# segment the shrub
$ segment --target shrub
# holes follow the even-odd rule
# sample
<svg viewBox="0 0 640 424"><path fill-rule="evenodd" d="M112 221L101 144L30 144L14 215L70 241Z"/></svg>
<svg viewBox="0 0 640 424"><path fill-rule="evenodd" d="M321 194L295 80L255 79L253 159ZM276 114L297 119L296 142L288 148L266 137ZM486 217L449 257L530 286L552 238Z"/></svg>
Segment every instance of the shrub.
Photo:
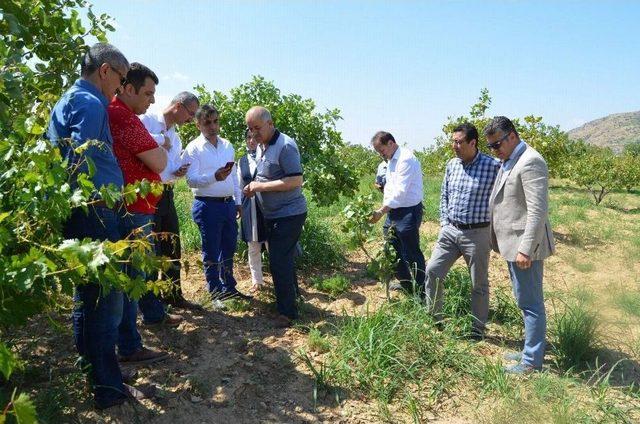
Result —
<svg viewBox="0 0 640 424"><path fill-rule="evenodd" d="M332 269L342 266L345 260L344 253L345 249L328 224L317 217L313 208L310 208L303 230L300 240L302 251L302 255L298 258L298 262L303 268Z"/></svg>

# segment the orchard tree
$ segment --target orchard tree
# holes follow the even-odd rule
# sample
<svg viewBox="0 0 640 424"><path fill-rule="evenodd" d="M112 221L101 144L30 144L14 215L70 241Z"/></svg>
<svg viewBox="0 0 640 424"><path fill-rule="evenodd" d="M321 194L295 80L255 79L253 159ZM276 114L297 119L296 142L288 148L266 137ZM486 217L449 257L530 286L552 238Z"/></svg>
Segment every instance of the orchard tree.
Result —
<svg viewBox="0 0 640 424"><path fill-rule="evenodd" d="M336 122L342 118L338 109L328 110L323 113L317 112L314 101L295 94L283 95L273 82L265 80L262 76L254 76L251 81L230 90L229 95L218 91L210 92L202 85L195 87L201 103L213 103L220 112L221 136L233 143L237 152L244 152L245 113L253 106L262 105L271 112L275 126L281 131L295 139L300 151L304 171L305 187L311 194L313 200L320 205L331 204L338 200L340 195L352 195L357 187L357 175L344 161L340 160L340 151L345 145L340 132L336 128ZM198 133L195 124L183 126L180 130L181 138L186 141L193 139Z"/></svg>
<svg viewBox="0 0 640 424"><path fill-rule="evenodd" d="M586 188L592 195L596 204L599 205L602 201L612 190L619 189L623 187L621 180L620 169L617 165L618 159L611 149L586 144L582 141L574 142L570 148L571 158L567 166L567 173L570 179L582 187Z"/></svg>

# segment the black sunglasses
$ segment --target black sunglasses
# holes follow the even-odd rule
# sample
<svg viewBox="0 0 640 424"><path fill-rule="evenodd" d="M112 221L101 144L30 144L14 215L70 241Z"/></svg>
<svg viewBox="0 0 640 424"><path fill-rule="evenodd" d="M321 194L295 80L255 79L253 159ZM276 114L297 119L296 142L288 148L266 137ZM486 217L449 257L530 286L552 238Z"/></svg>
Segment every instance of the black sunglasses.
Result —
<svg viewBox="0 0 640 424"><path fill-rule="evenodd" d="M486 146L488 149L497 150L501 147L501 145L506 138L511 134L509 133L508 133L496 141L495 142L486 144Z"/></svg>
<svg viewBox="0 0 640 424"><path fill-rule="evenodd" d="M109 64L109 66L120 78L120 84L123 88L126 83L127 83L127 79L126 76L124 76L114 67Z"/></svg>

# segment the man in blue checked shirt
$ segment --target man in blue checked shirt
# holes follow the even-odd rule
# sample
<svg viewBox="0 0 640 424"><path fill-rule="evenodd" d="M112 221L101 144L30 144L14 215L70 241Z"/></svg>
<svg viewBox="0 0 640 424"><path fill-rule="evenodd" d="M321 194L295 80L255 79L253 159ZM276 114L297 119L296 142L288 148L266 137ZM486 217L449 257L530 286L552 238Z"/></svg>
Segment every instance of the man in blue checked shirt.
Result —
<svg viewBox="0 0 640 424"><path fill-rule="evenodd" d="M485 325L488 317L489 301L488 266L491 247L490 240L490 222L489 199L500 165L499 161L480 152L477 147L478 139L478 130L471 124L465 123L454 128L452 138L452 147L457 157L450 160L447 164L441 191L440 214L441 228L437 241L426 269L426 300L435 318L440 320L443 301L443 282L450 268L459 257L463 256L471 274L472 286L472 305L473 325L470 337L475 340L480 340L484 337Z"/></svg>

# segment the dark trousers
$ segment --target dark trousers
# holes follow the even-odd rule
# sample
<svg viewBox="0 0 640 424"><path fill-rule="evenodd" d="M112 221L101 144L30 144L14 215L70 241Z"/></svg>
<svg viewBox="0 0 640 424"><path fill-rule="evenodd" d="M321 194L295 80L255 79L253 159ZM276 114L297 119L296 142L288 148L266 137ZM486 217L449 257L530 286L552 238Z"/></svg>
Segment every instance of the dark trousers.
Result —
<svg viewBox="0 0 640 424"><path fill-rule="evenodd" d="M137 328L137 314L139 309L142 314L143 321L148 324L158 323L163 321L166 315L163 304L153 292L149 291L144 294L136 301L124 294L122 321L119 328L118 350L121 355L131 355L142 348L142 340ZM129 238L141 238L148 237L152 232L153 214L127 213L122 219L122 234ZM153 275L147 276L144 272L134 268L131 264L125 264L125 272L132 279L141 277L146 281L156 279Z"/></svg>
<svg viewBox="0 0 640 424"><path fill-rule="evenodd" d="M270 268L273 279L276 297L277 310L281 314L293 319L299 318L296 303L298 284L295 269L295 262L296 246L301 234L307 213L274 219L265 219L269 249L269 256Z"/></svg>
<svg viewBox="0 0 640 424"><path fill-rule="evenodd" d="M164 295L162 299L170 303L184 299L181 287L181 250L179 221L174 202L174 192L173 187L169 185L165 185L164 193L157 206L156 212L154 216L154 232L158 234L156 242L156 254L160 256L164 256L171 259L171 265L169 269L162 273L162 279L172 282L172 287L171 292Z"/></svg>
<svg viewBox="0 0 640 424"><path fill-rule="evenodd" d="M115 290L105 293L97 282L90 282L76 287L74 295L73 328L76 347L83 363L89 365L89 378L97 406L108 406L118 399L126 397L115 349L118 338L118 327L121 321L123 309L123 292ZM79 208L75 209L65 225L63 232L65 238L81 238L88 237L94 240L104 240L117 241L121 239L120 218L117 212L103 207L89 207L88 214Z"/></svg>
<svg viewBox="0 0 640 424"><path fill-rule="evenodd" d="M421 224L423 215L423 205L420 203L414 206L392 209L389 212L383 228L385 236L389 233L390 228L394 228L394 233L390 240L397 254L397 259L396 276L404 288L413 292L414 280L415 277L415 286L419 294L423 294L425 278L425 259L420 247L419 228Z"/></svg>
<svg viewBox="0 0 640 424"><path fill-rule="evenodd" d="M199 226L202 242L202 256L208 291L213 294L236 291L236 281L233 276L233 257L237 247L238 227L236 220L236 207L233 201L221 202L216 199L203 197L198 197L194 200L192 211L194 222Z"/></svg>

